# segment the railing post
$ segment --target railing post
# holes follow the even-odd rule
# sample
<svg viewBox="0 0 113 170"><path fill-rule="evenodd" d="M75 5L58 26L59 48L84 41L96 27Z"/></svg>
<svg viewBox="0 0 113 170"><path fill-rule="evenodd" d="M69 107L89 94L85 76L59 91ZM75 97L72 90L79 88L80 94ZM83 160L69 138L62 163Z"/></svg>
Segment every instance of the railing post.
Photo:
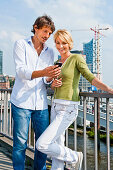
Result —
<svg viewBox="0 0 113 170"><path fill-rule="evenodd" d="M65 143L68 148L68 129L66 129L66 135L65 133L66 138L65 136L66 140Z"/></svg>
<svg viewBox="0 0 113 170"><path fill-rule="evenodd" d="M4 93L4 123L3 127L4 129L3 130L5 134L8 134L8 92L6 90Z"/></svg>
<svg viewBox="0 0 113 170"><path fill-rule="evenodd" d="M77 118L74 122L74 150L77 150Z"/></svg>
<svg viewBox="0 0 113 170"><path fill-rule="evenodd" d="M87 170L87 162L86 149L86 97L83 97L83 115L84 129L84 170Z"/></svg>
<svg viewBox="0 0 113 170"><path fill-rule="evenodd" d="M109 131L110 133L109 124L109 98L107 98L106 101L106 112L107 110L106 115L106 128L107 140L106 138L107 142L107 170L110 170L110 136Z"/></svg>
<svg viewBox="0 0 113 170"><path fill-rule="evenodd" d="M11 136L11 134L12 128L11 130L12 124L12 117L11 108L11 104L10 102L9 109L9 136Z"/></svg>
<svg viewBox="0 0 113 170"><path fill-rule="evenodd" d="M97 100L97 139L98 151L100 151L100 97L98 97Z"/></svg>
<svg viewBox="0 0 113 170"><path fill-rule="evenodd" d="M0 122L1 120L0 125L0 132L3 132L3 104L1 102L1 109L0 114L1 112L0 117Z"/></svg>
<svg viewBox="0 0 113 170"><path fill-rule="evenodd" d="M67 148L68 146L68 129L66 129L65 134L65 144ZM65 166L66 164L66 168L68 168L68 164L66 162Z"/></svg>
<svg viewBox="0 0 113 170"><path fill-rule="evenodd" d="M98 141L97 143L98 138L97 140L97 133L98 135L97 130L97 102L98 104L97 100L98 102L97 98L94 98L94 125L95 129L94 127L95 135L94 134L95 138L95 170L98 170L98 150L97 145Z"/></svg>

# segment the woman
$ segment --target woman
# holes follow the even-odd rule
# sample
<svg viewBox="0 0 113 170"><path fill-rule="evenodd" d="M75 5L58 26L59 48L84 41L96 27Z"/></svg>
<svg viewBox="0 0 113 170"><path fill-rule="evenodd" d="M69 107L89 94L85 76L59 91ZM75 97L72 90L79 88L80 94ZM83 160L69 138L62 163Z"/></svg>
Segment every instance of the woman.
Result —
<svg viewBox="0 0 113 170"><path fill-rule="evenodd" d="M66 30L59 30L55 33L54 38L54 39L56 46L56 47L59 52L61 56L61 58L58 62L62 62L61 74L59 78L60 79L55 79L52 84L52 88L55 88L54 95L54 99L52 104L51 115L51 123L49 126L41 136L36 143L36 146L38 150L52 157L52 170L63 170L64 168L64 161L72 164L72 166L74 165L77 170L81 170L83 156L82 152L77 152L70 149L64 146L64 133L67 128L74 122L77 117L78 113L78 111L79 93L78 86L80 77L80 73L93 85L105 91L108 91L109 93L113 93L113 89L110 88L104 84L93 75L89 70L84 59L83 59L82 55L78 54L71 54L70 50L73 48L73 41L70 33Z"/></svg>

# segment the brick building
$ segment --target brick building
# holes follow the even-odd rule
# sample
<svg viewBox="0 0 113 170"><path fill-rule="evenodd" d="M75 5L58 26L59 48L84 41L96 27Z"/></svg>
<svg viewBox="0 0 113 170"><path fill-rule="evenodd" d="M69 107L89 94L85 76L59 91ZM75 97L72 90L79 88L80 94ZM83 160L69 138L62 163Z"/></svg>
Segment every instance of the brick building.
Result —
<svg viewBox="0 0 113 170"><path fill-rule="evenodd" d="M0 89L9 89L10 87L9 77L8 76L0 75Z"/></svg>

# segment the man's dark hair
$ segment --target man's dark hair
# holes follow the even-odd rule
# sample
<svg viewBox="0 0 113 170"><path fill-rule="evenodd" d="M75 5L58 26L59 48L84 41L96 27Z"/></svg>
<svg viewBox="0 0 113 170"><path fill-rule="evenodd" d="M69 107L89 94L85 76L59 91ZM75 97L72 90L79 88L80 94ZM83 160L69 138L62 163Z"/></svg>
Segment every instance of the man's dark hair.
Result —
<svg viewBox="0 0 113 170"><path fill-rule="evenodd" d="M33 29L30 31L33 32L35 34L34 26L37 25L38 30L39 29L45 26L50 27L53 34L54 30L55 32L55 27L54 23L51 18L50 16L44 15L39 17L38 17L34 23L33 25Z"/></svg>

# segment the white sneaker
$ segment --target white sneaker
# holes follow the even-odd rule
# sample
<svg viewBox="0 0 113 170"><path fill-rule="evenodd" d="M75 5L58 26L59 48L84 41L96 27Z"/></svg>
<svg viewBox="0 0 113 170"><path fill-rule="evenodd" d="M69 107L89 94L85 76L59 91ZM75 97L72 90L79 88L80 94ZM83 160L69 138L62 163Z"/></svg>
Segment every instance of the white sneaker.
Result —
<svg viewBox="0 0 113 170"><path fill-rule="evenodd" d="M77 152L78 154L78 160L75 166L75 170L81 170L82 166L83 154L82 152Z"/></svg>
<svg viewBox="0 0 113 170"><path fill-rule="evenodd" d="M81 170L82 166L83 154L82 152L77 152L78 154L78 161L75 163L76 162L70 163L65 164L68 165L65 167L69 170Z"/></svg>

